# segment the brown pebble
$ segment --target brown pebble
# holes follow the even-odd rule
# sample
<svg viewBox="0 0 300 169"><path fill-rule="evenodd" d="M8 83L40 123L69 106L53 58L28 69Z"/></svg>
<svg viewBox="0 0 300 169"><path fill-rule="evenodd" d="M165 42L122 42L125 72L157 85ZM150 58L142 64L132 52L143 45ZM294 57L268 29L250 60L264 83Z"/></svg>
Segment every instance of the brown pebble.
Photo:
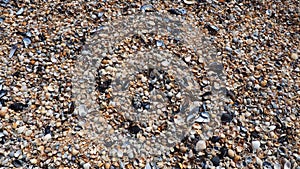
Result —
<svg viewBox="0 0 300 169"><path fill-rule="evenodd" d="M261 83L261 86L265 87L267 85L267 81L265 80L264 79Z"/></svg>
<svg viewBox="0 0 300 169"><path fill-rule="evenodd" d="M240 160L241 158L241 156L237 155L234 156L234 161L236 162Z"/></svg>
<svg viewBox="0 0 300 169"><path fill-rule="evenodd" d="M258 64L256 67L256 69L260 70L264 67L263 66L262 64Z"/></svg>
<svg viewBox="0 0 300 169"><path fill-rule="evenodd" d="M4 118L7 112L8 108L6 107L2 107L2 109L0 111L0 117L3 118Z"/></svg>
<svg viewBox="0 0 300 169"><path fill-rule="evenodd" d="M111 165L109 163L105 163L104 166L105 169L109 169Z"/></svg>

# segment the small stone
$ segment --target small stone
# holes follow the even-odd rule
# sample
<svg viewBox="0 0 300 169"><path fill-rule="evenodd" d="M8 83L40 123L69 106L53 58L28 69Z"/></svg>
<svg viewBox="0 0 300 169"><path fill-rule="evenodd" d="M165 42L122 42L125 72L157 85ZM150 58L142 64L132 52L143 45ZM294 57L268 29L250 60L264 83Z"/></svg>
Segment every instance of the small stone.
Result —
<svg viewBox="0 0 300 169"><path fill-rule="evenodd" d="M24 12L24 8L20 8L16 13L16 15L20 15Z"/></svg>
<svg viewBox="0 0 300 169"><path fill-rule="evenodd" d="M110 165L111 166L109 163L105 163L104 166L105 169L110 169Z"/></svg>
<svg viewBox="0 0 300 169"><path fill-rule="evenodd" d="M2 107L0 111L0 117L3 118L4 118L7 112L8 108L6 107Z"/></svg>
<svg viewBox="0 0 300 169"><path fill-rule="evenodd" d="M17 159L18 160L15 160L12 162L15 168L16 167L17 168L22 167L23 163L22 161Z"/></svg>
<svg viewBox="0 0 300 169"><path fill-rule="evenodd" d="M51 134L47 134L42 138L46 141L47 141L52 138Z"/></svg>
<svg viewBox="0 0 300 169"><path fill-rule="evenodd" d="M207 25L204 27L206 27L211 35L216 35L219 30L219 28L213 25Z"/></svg>
<svg viewBox="0 0 300 169"><path fill-rule="evenodd" d="M219 166L220 162L220 158L217 156L216 156L211 159L211 160L214 166Z"/></svg>
<svg viewBox="0 0 300 169"><path fill-rule="evenodd" d="M129 152L128 153L128 158L133 159L134 157L134 155L132 151L131 151Z"/></svg>
<svg viewBox="0 0 300 169"><path fill-rule="evenodd" d="M152 5L145 5L141 6L140 10L143 12L147 12L154 11L154 9Z"/></svg>
<svg viewBox="0 0 300 169"><path fill-rule="evenodd" d="M23 103L17 102L14 103L9 106L9 109L16 111L21 111L29 105Z"/></svg>
<svg viewBox="0 0 300 169"><path fill-rule="evenodd" d="M123 152L119 150L117 153L117 156L120 158L124 157L123 156Z"/></svg>
<svg viewBox="0 0 300 169"><path fill-rule="evenodd" d="M37 164L38 160L37 162L37 159L32 159L30 160L31 164Z"/></svg>
<svg viewBox="0 0 300 169"><path fill-rule="evenodd" d="M235 154L235 152L231 149L228 150L228 155L230 158L234 158Z"/></svg>
<svg viewBox="0 0 300 169"><path fill-rule="evenodd" d="M83 166L84 169L88 169L92 166L88 163L85 163Z"/></svg>
<svg viewBox="0 0 300 169"><path fill-rule="evenodd" d="M251 39L247 39L246 41L246 45L247 44L249 45L253 43L253 40Z"/></svg>
<svg viewBox="0 0 300 169"><path fill-rule="evenodd" d="M255 140L257 141L252 141L252 148L255 153L256 151L256 150L260 148L260 141Z"/></svg>
<svg viewBox="0 0 300 169"><path fill-rule="evenodd" d="M72 155L76 156L79 152L79 151L74 148L72 148L72 153L71 151Z"/></svg>
<svg viewBox="0 0 300 169"><path fill-rule="evenodd" d="M267 85L267 81L265 80L264 79L261 83L261 86L264 87Z"/></svg>
<svg viewBox="0 0 300 169"><path fill-rule="evenodd" d="M292 53L291 56L292 59L297 60L298 58L298 57L297 53Z"/></svg>
<svg viewBox="0 0 300 169"><path fill-rule="evenodd" d="M228 113L223 113L221 117L221 121L224 122L231 122L232 118L233 119L232 115L231 115Z"/></svg>
<svg viewBox="0 0 300 169"><path fill-rule="evenodd" d="M263 65L262 64L258 64L256 67L256 69L260 70L263 69Z"/></svg>
<svg viewBox="0 0 300 169"><path fill-rule="evenodd" d="M184 58L185 62L190 62L191 60L191 56L188 56Z"/></svg>
<svg viewBox="0 0 300 169"><path fill-rule="evenodd" d="M151 167L149 163L147 163L145 167L145 169L151 169Z"/></svg>
<svg viewBox="0 0 300 169"><path fill-rule="evenodd" d="M255 157L256 161L256 165L257 164L260 166L262 166L262 162L263 163L261 159L259 157Z"/></svg>
<svg viewBox="0 0 300 169"><path fill-rule="evenodd" d="M273 165L269 162L268 161L264 161L263 164L262 164L264 169L273 169Z"/></svg>
<svg viewBox="0 0 300 169"><path fill-rule="evenodd" d="M169 62L166 60L162 62L161 65L165 67L169 66Z"/></svg>
<svg viewBox="0 0 300 169"><path fill-rule="evenodd" d="M236 149L238 153L242 152L243 151L243 147L239 146L237 146Z"/></svg>
<svg viewBox="0 0 300 169"><path fill-rule="evenodd" d="M15 152L14 157L17 158L19 157L22 152L20 151L22 150L19 150Z"/></svg>
<svg viewBox="0 0 300 169"><path fill-rule="evenodd" d="M18 134L21 134L25 131L26 127L27 126L22 126L18 128L17 131Z"/></svg>
<svg viewBox="0 0 300 169"><path fill-rule="evenodd" d="M78 112L79 116L85 117L87 115L87 111L88 111L85 105L80 105L78 108Z"/></svg>
<svg viewBox="0 0 300 169"><path fill-rule="evenodd" d="M284 165L284 169L291 169L291 163L288 161L286 161Z"/></svg>
<svg viewBox="0 0 300 169"><path fill-rule="evenodd" d="M171 14L181 15L185 15L187 12L185 9L181 8L177 9L170 9L167 11Z"/></svg>
<svg viewBox="0 0 300 169"><path fill-rule="evenodd" d="M156 41L156 46L160 47L163 46L164 46L164 42L160 40Z"/></svg>
<svg viewBox="0 0 300 169"><path fill-rule="evenodd" d="M234 161L236 162L240 160L241 158L241 156L237 155L234 156Z"/></svg>
<svg viewBox="0 0 300 169"><path fill-rule="evenodd" d="M32 134L32 130L28 130L25 132L25 136L30 136Z"/></svg>
<svg viewBox="0 0 300 169"><path fill-rule="evenodd" d="M274 165L274 169L281 169L281 165L277 163Z"/></svg>
<svg viewBox="0 0 300 169"><path fill-rule="evenodd" d="M183 2L188 5L191 5L196 3L196 1L192 0L184 0Z"/></svg>
<svg viewBox="0 0 300 169"><path fill-rule="evenodd" d="M128 129L130 133L134 134L138 134L136 133L140 132L141 129L137 126L135 124L134 126L130 126Z"/></svg>
<svg viewBox="0 0 300 169"><path fill-rule="evenodd" d="M203 140L199 140L196 144L196 149L195 147L196 151L200 151L206 149L206 142Z"/></svg>
<svg viewBox="0 0 300 169"><path fill-rule="evenodd" d="M222 139L218 136L212 136L211 141L213 142L211 143L216 143L220 141Z"/></svg>

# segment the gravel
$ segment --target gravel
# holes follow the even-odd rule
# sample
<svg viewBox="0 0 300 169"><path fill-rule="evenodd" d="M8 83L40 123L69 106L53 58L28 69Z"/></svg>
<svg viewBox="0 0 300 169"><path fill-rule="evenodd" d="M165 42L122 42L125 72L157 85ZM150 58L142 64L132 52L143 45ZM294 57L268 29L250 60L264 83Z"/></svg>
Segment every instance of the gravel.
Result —
<svg viewBox="0 0 300 169"><path fill-rule="evenodd" d="M202 1L190 0L157 2L153 1L38 1L29 1L19 2L7 0L0 0L0 162L1 168L138 168L227 168L299 168L300 124L299 108L300 104L300 54L299 0L278 1L240 1L210 0ZM127 24L121 18L139 15L151 16L167 16L191 26L183 25L187 33L184 41L177 37L163 36L163 32L156 32L158 35L141 32L134 36L120 37L111 41L121 40L114 48L101 53L98 58L104 58L93 73L97 75L96 91L86 90L95 96L95 101L86 107L75 105L79 101L84 101L86 95L82 95L76 100L72 93L76 89L74 79L80 79L73 70L79 66L90 66L88 61L79 61L86 45L90 43L98 32L104 31L105 25ZM161 72L155 69L136 73L136 77L128 78L131 71L144 68L146 64L143 52L150 48L170 52L165 56L160 53L150 54L159 58L168 57L167 61L161 61ZM207 41L206 45L198 41L193 46L187 43L193 40L190 36L200 36ZM122 100L116 100L118 86L128 90ZM165 139L166 146L152 140L160 136ZM121 83L116 83L115 75L120 75ZM114 140L122 140L123 145L116 145ZM180 118L181 112L186 112L186 118ZM176 131L171 132L170 126L177 127ZM77 81L85 86L90 82ZM151 28L156 22L148 22ZM201 46L201 50L195 51L195 47ZM84 77L90 77L91 73L87 72ZM155 113L151 112L155 104ZM122 102L128 98L126 105ZM168 74L169 69L175 71ZM131 105L132 99L136 107ZM185 132L176 133L180 129ZM149 101L157 99L155 103ZM141 62L136 62L135 57Z"/></svg>

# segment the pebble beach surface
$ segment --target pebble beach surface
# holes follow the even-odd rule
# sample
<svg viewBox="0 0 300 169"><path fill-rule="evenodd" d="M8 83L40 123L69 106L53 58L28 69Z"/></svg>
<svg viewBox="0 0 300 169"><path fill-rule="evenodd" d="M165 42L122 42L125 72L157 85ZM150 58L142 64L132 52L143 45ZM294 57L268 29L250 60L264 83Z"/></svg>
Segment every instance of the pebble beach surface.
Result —
<svg viewBox="0 0 300 169"><path fill-rule="evenodd" d="M142 168L146 169L157 168L235 168L300 169L300 53L300 2L296 0L278 1L183 0L173 1L94 1L88 0L70 1L0 0L0 168L103 168L107 169L128 168ZM96 139L91 139L80 112L75 111L74 101L72 97L72 68L76 66L76 61L83 47L104 24L110 24L122 17L141 13L165 15L180 18L199 30L203 36L209 39L222 63L222 68L215 67L215 71L221 71L226 76L224 102L221 112L215 116L208 113L210 103L217 98L206 96L210 91L199 92L204 101L199 110L200 117L192 124L187 134L166 151L162 151L159 156L139 156L132 153L119 151L111 152L107 145L99 144ZM155 127L147 128L148 124L131 122L129 117L110 108L108 99L111 95L109 86L112 82L105 76L99 77L97 87L101 111L89 116L91 120L101 112L108 126L103 126L108 131L121 130L141 140L151 137L164 130L165 124L163 120L175 119L170 115L163 115L167 111L178 112L184 104L181 99L181 92L177 87L176 76L154 70L137 73L138 78L129 83L129 93L133 96L132 107L138 111L148 110L151 104L147 92L153 88L164 86L165 92L169 100L166 111L157 112L161 121L155 122ZM184 48L177 48L165 37L155 37L154 45L166 48L194 70L194 76L201 89L206 90L211 84L205 79L205 62L197 55ZM124 40L116 54L133 51L151 44L151 34L144 37L132 37L130 42ZM100 72L115 62L125 62L123 58L108 57L102 61L98 71ZM146 91L144 87L149 78L161 80L151 82ZM213 131L207 122L215 121ZM144 94L136 95L137 90Z"/></svg>

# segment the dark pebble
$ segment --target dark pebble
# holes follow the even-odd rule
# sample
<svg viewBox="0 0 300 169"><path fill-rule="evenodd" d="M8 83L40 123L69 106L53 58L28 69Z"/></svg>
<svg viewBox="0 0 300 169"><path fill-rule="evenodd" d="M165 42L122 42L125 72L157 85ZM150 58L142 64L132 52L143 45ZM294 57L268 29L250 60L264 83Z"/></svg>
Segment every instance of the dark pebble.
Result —
<svg viewBox="0 0 300 169"><path fill-rule="evenodd" d="M187 13L185 9L181 8L177 9L170 9L167 11L171 14L181 15L185 15Z"/></svg>
<svg viewBox="0 0 300 169"><path fill-rule="evenodd" d="M12 74L12 75L17 78L20 77L21 74L20 71L17 71Z"/></svg>
<svg viewBox="0 0 300 169"><path fill-rule="evenodd" d="M211 142L214 143L218 142L222 139L218 136L214 136L211 138Z"/></svg>
<svg viewBox="0 0 300 169"><path fill-rule="evenodd" d="M263 168L266 169L273 169L273 165L269 162L265 161L264 163L263 161Z"/></svg>
<svg viewBox="0 0 300 169"><path fill-rule="evenodd" d="M18 102L11 104L9 107L9 109L16 111L21 111L29 105L21 103L19 102Z"/></svg>
<svg viewBox="0 0 300 169"><path fill-rule="evenodd" d="M257 131L253 131L252 133L251 131L251 137L254 138L260 138L259 133Z"/></svg>
<svg viewBox="0 0 300 169"><path fill-rule="evenodd" d="M214 166L219 166L220 162L220 158L217 156L216 156L211 159L211 160Z"/></svg>
<svg viewBox="0 0 300 169"><path fill-rule="evenodd" d="M215 26L211 25L206 25L205 28L207 28L209 32L209 34L214 35L216 35L219 30L220 29Z"/></svg>
<svg viewBox="0 0 300 169"><path fill-rule="evenodd" d="M233 118L231 114L225 113L223 113L221 117L221 121L224 122L231 122Z"/></svg>
<svg viewBox="0 0 300 169"><path fill-rule="evenodd" d="M108 89L111 84L112 80L109 79L105 81L100 81L98 84L97 88L99 91L104 93L106 89Z"/></svg>
<svg viewBox="0 0 300 169"><path fill-rule="evenodd" d="M0 138L0 144L5 144L6 140L6 137L4 136Z"/></svg>
<svg viewBox="0 0 300 169"><path fill-rule="evenodd" d="M45 129L45 135L52 133L51 132L51 126L47 126Z"/></svg>
<svg viewBox="0 0 300 169"><path fill-rule="evenodd" d="M288 139L286 135L279 137L278 140L279 143L283 143L288 141Z"/></svg>
<svg viewBox="0 0 300 169"><path fill-rule="evenodd" d="M4 89L0 90L0 99L6 95L7 94L7 90L2 90Z"/></svg>
<svg viewBox="0 0 300 169"><path fill-rule="evenodd" d="M154 85L151 83L147 83L149 84L148 88L149 86L149 91L152 91L154 89Z"/></svg>
<svg viewBox="0 0 300 169"><path fill-rule="evenodd" d="M71 114L73 113L75 109L75 105L73 101L71 102L69 102L68 105L68 112L66 113Z"/></svg>
<svg viewBox="0 0 300 169"><path fill-rule="evenodd" d="M23 162L17 159L12 162L15 168L16 167L17 168L22 167L23 163Z"/></svg>
<svg viewBox="0 0 300 169"><path fill-rule="evenodd" d="M150 103L148 102L142 102L142 105L144 109L149 110L150 108Z"/></svg>
<svg viewBox="0 0 300 169"><path fill-rule="evenodd" d="M142 103L137 101L132 101L132 106L136 109L138 109L142 107Z"/></svg>
<svg viewBox="0 0 300 169"><path fill-rule="evenodd" d="M223 146L220 150L219 158L222 158L226 156L228 151L227 147L225 147Z"/></svg>
<svg viewBox="0 0 300 169"><path fill-rule="evenodd" d="M5 106L5 104L6 100L0 99L0 106Z"/></svg>
<svg viewBox="0 0 300 169"><path fill-rule="evenodd" d="M130 133L135 134L136 134L141 130L138 126L134 125L135 126L130 126L128 129Z"/></svg>

